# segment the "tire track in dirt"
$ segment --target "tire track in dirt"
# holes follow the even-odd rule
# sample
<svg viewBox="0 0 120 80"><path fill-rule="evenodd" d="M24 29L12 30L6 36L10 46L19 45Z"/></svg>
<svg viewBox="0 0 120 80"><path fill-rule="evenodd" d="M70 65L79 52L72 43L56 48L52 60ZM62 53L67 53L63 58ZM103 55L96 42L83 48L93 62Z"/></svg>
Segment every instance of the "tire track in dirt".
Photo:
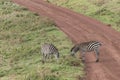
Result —
<svg viewBox="0 0 120 80"><path fill-rule="evenodd" d="M87 17L81 14L79 14L68 9L55 6L47 3L42 0L13 0L13 1L26 7L32 11L36 12L41 15L50 17L54 22L55 20L56 25L71 38L72 41L76 43L85 41L94 40L101 41L103 45L100 50L101 52L100 57L100 61L99 63L95 63L95 58L94 54L87 54L86 57L86 64L85 62L86 68L86 79L89 80L119 80L120 76L120 53L119 55L120 47L120 33L114 30L110 27L109 27L102 23L96 20L89 17Z"/></svg>

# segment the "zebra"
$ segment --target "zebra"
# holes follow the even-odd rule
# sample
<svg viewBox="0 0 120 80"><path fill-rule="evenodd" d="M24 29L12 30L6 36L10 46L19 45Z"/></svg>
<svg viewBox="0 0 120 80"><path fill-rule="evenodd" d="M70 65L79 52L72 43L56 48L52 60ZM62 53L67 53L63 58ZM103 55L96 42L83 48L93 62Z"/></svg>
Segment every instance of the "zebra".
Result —
<svg viewBox="0 0 120 80"><path fill-rule="evenodd" d="M41 47L41 52L43 57L42 61L43 60L44 63L46 59L50 57L50 59L52 55L54 55L58 62L59 54L58 50L53 44L49 43L51 44L47 43L44 43Z"/></svg>
<svg viewBox="0 0 120 80"><path fill-rule="evenodd" d="M74 54L78 51L82 52L81 53L83 63L85 60L85 53L88 52L95 51L96 57L96 62L99 62L99 48L102 44L100 42L96 41L87 41L89 42L84 42L74 45L71 49L71 55L74 56Z"/></svg>

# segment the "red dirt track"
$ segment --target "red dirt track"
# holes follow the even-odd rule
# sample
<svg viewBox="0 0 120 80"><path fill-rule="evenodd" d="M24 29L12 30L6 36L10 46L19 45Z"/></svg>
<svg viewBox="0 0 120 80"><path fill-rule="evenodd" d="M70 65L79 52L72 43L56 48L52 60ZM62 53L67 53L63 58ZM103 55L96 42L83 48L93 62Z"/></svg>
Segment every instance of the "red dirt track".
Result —
<svg viewBox="0 0 120 80"><path fill-rule="evenodd" d="M102 46L100 49L100 62L96 63L95 62L95 55L93 54L87 54L86 57L86 64L85 62L86 68L86 80L120 80L120 32L115 31L115 30L108 26L96 20L89 17L87 17L81 14L79 14L68 9L59 7L56 6L43 1L44 0L14 0L12 1L22 5L26 7L30 10L36 12L41 15L44 16L46 16L52 19L60 29L68 35L73 42L77 43L86 41L95 40L102 42Z"/></svg>

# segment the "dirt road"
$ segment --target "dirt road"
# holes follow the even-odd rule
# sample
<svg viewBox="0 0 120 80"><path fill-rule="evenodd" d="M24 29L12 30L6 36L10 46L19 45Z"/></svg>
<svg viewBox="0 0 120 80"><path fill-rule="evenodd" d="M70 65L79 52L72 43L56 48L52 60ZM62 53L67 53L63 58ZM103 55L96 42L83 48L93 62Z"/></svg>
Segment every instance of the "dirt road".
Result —
<svg viewBox="0 0 120 80"><path fill-rule="evenodd" d="M86 56L86 60L87 58L85 65L86 63L86 79L89 80L120 80L120 32L118 32L114 30L110 27L96 20L85 16L81 14L79 14L68 9L58 7L54 5L49 4L45 2L42 0L12 0L15 2L19 4L23 5L28 8L32 11L39 13L40 15L47 16L55 21L55 22L60 29L68 35L71 39L72 40L76 43L85 41L96 40L102 42L102 46L100 50L100 61L99 63L95 63L95 55L93 54L87 54Z"/></svg>

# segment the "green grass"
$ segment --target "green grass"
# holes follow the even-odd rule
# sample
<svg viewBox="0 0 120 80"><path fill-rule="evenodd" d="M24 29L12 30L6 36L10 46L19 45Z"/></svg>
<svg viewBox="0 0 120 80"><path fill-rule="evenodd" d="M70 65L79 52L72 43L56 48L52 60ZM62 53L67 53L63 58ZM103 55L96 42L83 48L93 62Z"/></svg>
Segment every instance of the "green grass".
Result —
<svg viewBox="0 0 120 80"><path fill-rule="evenodd" d="M0 80L79 80L79 78L84 76L84 65L82 64L80 59L71 57L69 56L69 52L70 48L74 45L72 43L65 34L58 29L51 20L45 17L38 16L38 14L30 12L27 9L16 4L14 4L8 0L0 0ZM41 44L45 43L45 42L49 43L53 43L58 49L60 53L60 59L58 64L54 59L54 57L52 60L48 61L44 64L42 64L41 59L40 48Z"/></svg>
<svg viewBox="0 0 120 80"><path fill-rule="evenodd" d="M71 9L75 11L83 14L94 18L101 21L106 24L111 24L113 28L114 28L119 31L120 31L120 0L47 0L50 2L55 4L59 6L65 7Z"/></svg>

